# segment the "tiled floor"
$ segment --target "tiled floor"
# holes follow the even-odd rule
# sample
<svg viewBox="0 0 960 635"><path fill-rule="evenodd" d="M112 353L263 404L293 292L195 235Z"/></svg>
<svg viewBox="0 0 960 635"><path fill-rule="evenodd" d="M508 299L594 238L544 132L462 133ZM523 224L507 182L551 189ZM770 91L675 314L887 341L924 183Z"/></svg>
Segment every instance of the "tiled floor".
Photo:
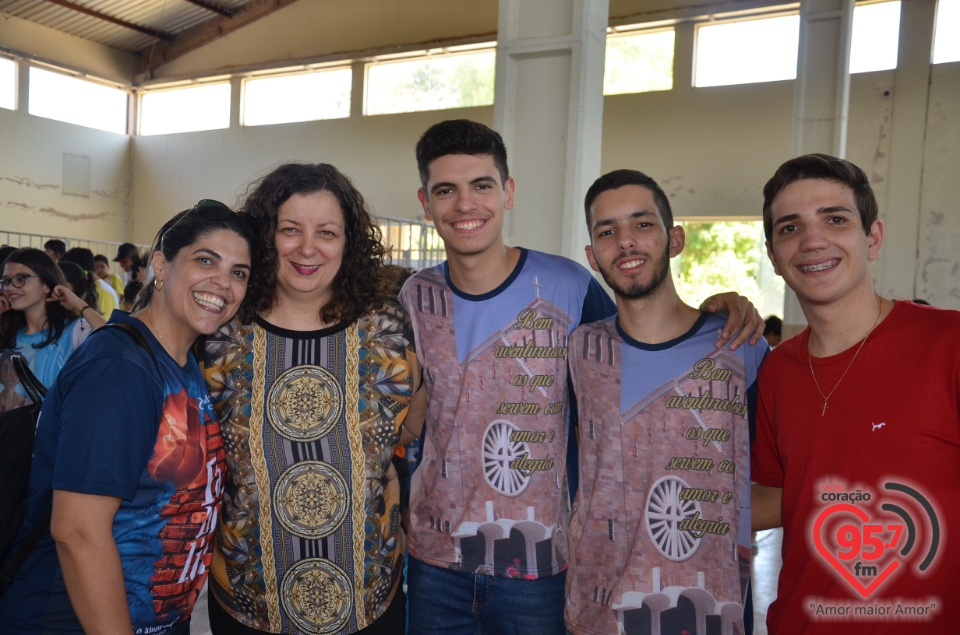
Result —
<svg viewBox="0 0 960 635"><path fill-rule="evenodd" d="M193 614L191 620L191 635L211 635L208 619L207 590L205 586L195 605Z"/></svg>
<svg viewBox="0 0 960 635"><path fill-rule="evenodd" d="M782 531L778 529L758 533L757 538L759 552L753 563L753 580L755 627L754 635L767 635L765 624L766 609L776 597L777 581L781 564L780 554L781 550ZM196 604L191 624L192 635L210 635L207 613L207 594L205 588Z"/></svg>

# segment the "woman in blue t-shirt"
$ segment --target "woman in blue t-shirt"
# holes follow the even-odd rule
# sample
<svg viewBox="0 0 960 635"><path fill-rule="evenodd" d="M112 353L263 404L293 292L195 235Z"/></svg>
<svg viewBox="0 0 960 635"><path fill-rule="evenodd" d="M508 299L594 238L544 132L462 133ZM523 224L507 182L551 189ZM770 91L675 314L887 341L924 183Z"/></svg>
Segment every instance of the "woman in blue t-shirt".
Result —
<svg viewBox="0 0 960 635"><path fill-rule="evenodd" d="M202 201L197 206L170 219L156 235L152 260L154 277L139 296L132 315L115 311L109 324L70 358L45 399L37 430L22 539L52 511L49 534L40 540L0 601L0 633L145 633L171 635L189 634L190 616L210 564L210 549L220 507L225 467L224 441L191 347L200 335L211 333L233 316L245 295L250 272L251 234L246 220L215 201ZM115 396L105 408L104 393Z"/></svg>
<svg viewBox="0 0 960 635"><path fill-rule="evenodd" d="M26 358L30 368L45 386L49 387L72 352L84 341L91 331L105 323L104 318L71 290L58 266L45 252L38 249L24 248L13 252L5 259L0 285L0 350L14 349Z"/></svg>

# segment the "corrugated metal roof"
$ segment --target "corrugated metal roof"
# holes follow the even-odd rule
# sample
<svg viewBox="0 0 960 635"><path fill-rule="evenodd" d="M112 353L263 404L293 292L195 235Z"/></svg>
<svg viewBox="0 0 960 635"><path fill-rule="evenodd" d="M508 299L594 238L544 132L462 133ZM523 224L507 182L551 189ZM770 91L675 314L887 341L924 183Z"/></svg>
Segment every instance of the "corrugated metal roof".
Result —
<svg viewBox="0 0 960 635"><path fill-rule="evenodd" d="M199 0L195 3L184 0L0 0L0 12L104 45L134 54L142 52L163 39L84 12L88 11L139 27L148 31L174 37L196 26L223 17L217 12L199 5L206 5L232 12L255 0Z"/></svg>

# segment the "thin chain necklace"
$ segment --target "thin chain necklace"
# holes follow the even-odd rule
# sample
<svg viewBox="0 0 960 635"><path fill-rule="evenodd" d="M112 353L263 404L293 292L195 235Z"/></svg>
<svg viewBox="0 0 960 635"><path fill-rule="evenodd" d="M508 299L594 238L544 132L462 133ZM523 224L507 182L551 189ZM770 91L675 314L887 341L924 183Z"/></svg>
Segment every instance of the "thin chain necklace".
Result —
<svg viewBox="0 0 960 635"><path fill-rule="evenodd" d="M883 300L882 296L877 295L878 301L878 314L874 324L862 340L853 357L840 378L828 394L824 394L818 383L812 363L812 354L810 350L809 334L807 343L808 349L808 364L813 380L818 391L821 395L824 401L821 417L824 417L828 404L829 400L837 389L849 371L873 330L875 329L879 322L882 312L882 304Z"/></svg>

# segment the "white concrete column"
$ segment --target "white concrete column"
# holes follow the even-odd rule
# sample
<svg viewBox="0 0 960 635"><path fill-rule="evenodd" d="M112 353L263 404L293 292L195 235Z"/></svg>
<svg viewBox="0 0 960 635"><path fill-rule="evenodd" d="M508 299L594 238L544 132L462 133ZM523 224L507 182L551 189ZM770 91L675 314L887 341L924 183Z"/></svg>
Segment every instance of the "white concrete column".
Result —
<svg viewBox="0 0 960 635"><path fill-rule="evenodd" d="M366 61L360 60L355 62L351 65L352 77L351 88L350 117L358 119L363 116L365 95L365 85Z"/></svg>
<svg viewBox="0 0 960 635"><path fill-rule="evenodd" d="M28 114L29 102L29 64L28 60L22 57L16 58L18 75L17 86L17 110L24 116Z"/></svg>
<svg viewBox="0 0 960 635"><path fill-rule="evenodd" d="M886 230L878 271L874 272L876 287L883 294L901 299L916 298L919 254L919 228L921 220L921 188L924 164L924 150L928 107L936 0L912 0L901 4L900 30L897 67L894 80L890 153L886 208L879 211Z"/></svg>
<svg viewBox="0 0 960 635"><path fill-rule="evenodd" d="M818 152L843 157L845 153L849 100L849 64L854 0L801 0L797 77L795 85L792 156ZM787 288L784 302L783 337L787 338L801 331L807 324L795 295Z"/></svg>
<svg viewBox="0 0 960 635"><path fill-rule="evenodd" d="M845 153L849 102L849 62L854 0L801 0L797 79L795 85L793 147L795 156L816 151L843 157Z"/></svg>
<svg viewBox="0 0 960 635"><path fill-rule="evenodd" d="M131 88L127 93L127 134L133 136L138 133L139 125L139 92Z"/></svg>
<svg viewBox="0 0 960 635"><path fill-rule="evenodd" d="M696 45L696 23L688 21L677 24L674 28L675 37L674 50L673 79L673 91L683 91L693 93L693 70L695 62L694 52Z"/></svg>
<svg viewBox="0 0 960 635"><path fill-rule="evenodd" d="M609 0L500 0L494 113L493 125L502 135L507 147L511 171L517 182L516 204L505 225L505 242L565 255L586 264L582 247L589 242L583 212L583 197L588 187L599 174L603 100L602 87Z"/></svg>
<svg viewBox="0 0 960 635"><path fill-rule="evenodd" d="M231 77L230 82L231 89L230 110L230 121L229 125L231 129L240 130L242 114L242 104L243 78L235 75Z"/></svg>

